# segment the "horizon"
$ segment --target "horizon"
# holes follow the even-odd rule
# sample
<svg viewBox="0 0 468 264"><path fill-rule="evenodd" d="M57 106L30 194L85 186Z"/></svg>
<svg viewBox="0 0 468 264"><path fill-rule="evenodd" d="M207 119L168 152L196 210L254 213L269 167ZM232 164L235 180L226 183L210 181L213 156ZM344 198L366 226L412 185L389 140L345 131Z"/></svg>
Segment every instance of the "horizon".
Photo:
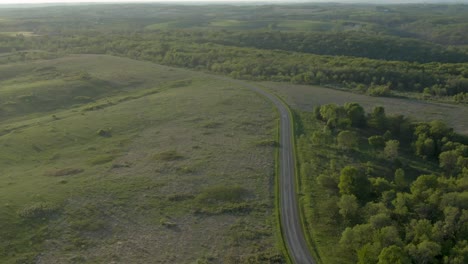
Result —
<svg viewBox="0 0 468 264"><path fill-rule="evenodd" d="M261 3L290 4L299 3L356 3L379 4L397 4L420 3L445 3L464 4L468 3L468 0L386 0L382 1L374 0L295 0L291 1L281 0L257 0L253 1L249 0L0 0L0 5L16 5L27 4L32 5L36 4L40 5L49 4L81 4L104 3L132 3L136 4L149 3L191 3L195 4L226 3L241 3L245 4L250 3L254 4Z"/></svg>

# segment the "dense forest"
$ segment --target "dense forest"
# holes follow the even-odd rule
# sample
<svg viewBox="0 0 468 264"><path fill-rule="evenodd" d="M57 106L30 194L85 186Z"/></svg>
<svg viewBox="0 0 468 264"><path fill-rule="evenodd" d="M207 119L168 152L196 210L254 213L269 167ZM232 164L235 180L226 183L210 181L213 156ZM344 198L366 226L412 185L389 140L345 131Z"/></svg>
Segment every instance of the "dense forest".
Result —
<svg viewBox="0 0 468 264"><path fill-rule="evenodd" d="M297 117L299 139L297 144L301 163L301 177L304 182L303 191L306 195L306 215L310 224L322 223L316 232L333 238L330 243L339 243L339 248L334 252L320 252L325 263L377 263L381 264L400 263L467 263L468 211L467 183L468 177L468 146L465 139L456 134L441 121L434 121L427 123L413 122L403 116L386 116L384 107L377 107L370 113L366 114L361 106L355 103L349 103L342 106L332 104L316 107L314 113L302 113ZM332 261L332 254L337 254Z"/></svg>

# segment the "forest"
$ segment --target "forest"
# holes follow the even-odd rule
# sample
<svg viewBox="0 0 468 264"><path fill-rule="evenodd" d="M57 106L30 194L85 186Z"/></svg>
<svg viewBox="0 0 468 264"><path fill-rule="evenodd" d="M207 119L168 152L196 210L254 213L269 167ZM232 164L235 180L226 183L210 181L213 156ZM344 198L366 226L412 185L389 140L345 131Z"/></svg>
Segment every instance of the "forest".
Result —
<svg viewBox="0 0 468 264"><path fill-rule="evenodd" d="M355 103L348 103L343 106L331 104L316 107L314 113L297 113L299 139L297 143L301 167L300 174L303 181L302 191L306 194L305 214L309 225L320 223L311 236L319 241L325 235L330 244L338 243L338 249L329 251L320 248L320 254L324 263L465 263L468 259L466 238L468 234L468 199L466 190L468 175L468 145L465 137L456 134L441 121L415 122L403 116L387 116L383 107L377 107L370 113L366 113L362 107Z"/></svg>

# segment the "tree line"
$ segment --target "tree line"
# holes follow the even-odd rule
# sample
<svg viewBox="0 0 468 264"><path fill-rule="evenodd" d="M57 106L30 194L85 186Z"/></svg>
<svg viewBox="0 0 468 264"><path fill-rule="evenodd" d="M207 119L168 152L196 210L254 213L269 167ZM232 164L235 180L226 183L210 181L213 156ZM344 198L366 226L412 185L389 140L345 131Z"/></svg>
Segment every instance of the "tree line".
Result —
<svg viewBox="0 0 468 264"><path fill-rule="evenodd" d="M371 113L366 113L362 107L355 103L348 103L343 106L331 104L316 107L313 114L303 113L300 119L304 128L315 122L314 129L299 129L298 147L301 166L300 175L307 191L320 192L325 201L318 201L312 197L305 200L305 207L314 206L314 214L308 214L308 219L320 217L320 221L339 228L341 232L335 239L339 246L339 251L346 263L376 263L380 264L407 263L455 263L460 264L468 262L468 147L464 138L456 134L441 121L423 122L413 122L403 116L386 116L384 107L376 107ZM328 162L330 166L322 166Z"/></svg>
<svg viewBox="0 0 468 264"><path fill-rule="evenodd" d="M429 96L458 96L460 102L464 102L464 94L468 93L468 63L423 63L399 61L389 61L355 57L318 55L314 54L286 51L260 49L222 45L211 42L201 42L192 34L184 30L162 31L150 33L135 32L126 34L118 33L89 32L83 33L70 32L57 36L46 36L30 38L18 37L11 39L4 43L20 43L15 46L25 50L36 49L59 53L78 53L107 54L151 61L162 64L208 71L245 79L260 80L282 81L300 84L325 85L339 88L348 89L376 96L388 96L396 92L408 92L429 93Z"/></svg>

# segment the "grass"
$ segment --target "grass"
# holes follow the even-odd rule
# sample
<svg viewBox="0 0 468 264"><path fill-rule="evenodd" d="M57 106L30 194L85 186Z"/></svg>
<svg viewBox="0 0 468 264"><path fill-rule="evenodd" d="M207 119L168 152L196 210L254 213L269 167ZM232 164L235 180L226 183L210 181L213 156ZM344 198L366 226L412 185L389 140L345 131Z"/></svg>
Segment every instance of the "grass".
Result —
<svg viewBox="0 0 468 264"><path fill-rule="evenodd" d="M375 106L383 106L388 114L401 114L416 120L426 121L437 120L442 120L455 129L457 133L468 135L468 123L464 120L468 113L468 107L464 105L458 105L429 102L407 99L392 98L374 97L316 86L298 85L268 82L265 82L261 84L281 96L293 109L311 112L315 106L324 104L335 103L341 105L347 102L356 102L363 106L367 112L371 111Z"/></svg>
<svg viewBox="0 0 468 264"><path fill-rule="evenodd" d="M192 263L198 260L206 260L213 263L233 263L246 262L248 258L267 259L282 259L275 232L277 227L274 212L274 146L258 146L256 142L267 141L275 137L276 125L275 113L268 102L244 88L197 73L117 57L90 55L77 55L52 60L0 66L2 79L1 92L9 93L12 100L18 101L17 97L28 91L41 98L55 94L62 105L35 112L27 109L45 107L43 101L23 102L0 120L0 166L2 170L0 177L0 222L3 228L0 233L0 263L33 262L40 253L41 261L63 263L80 262L93 263L112 262L131 263L135 261L166 263ZM92 85L95 94L71 94L67 87L75 83ZM84 79L75 80L74 76L80 76L80 69L87 69ZM247 227L238 235L239 223L247 223ZM41 67L47 79L32 70ZM103 105L107 106L85 111L89 105ZM99 130L110 131L110 136L100 136ZM72 100L78 96L89 96L88 100ZM59 82L52 90L48 84L54 81ZM226 104L226 99L236 103ZM22 88L15 92L15 85Z"/></svg>

